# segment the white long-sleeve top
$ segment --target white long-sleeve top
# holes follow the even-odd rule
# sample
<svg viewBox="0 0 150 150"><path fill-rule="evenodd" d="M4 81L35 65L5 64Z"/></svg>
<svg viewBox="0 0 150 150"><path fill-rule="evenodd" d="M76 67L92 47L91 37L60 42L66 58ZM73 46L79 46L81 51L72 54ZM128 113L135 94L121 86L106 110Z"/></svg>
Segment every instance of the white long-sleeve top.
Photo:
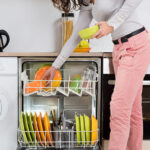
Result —
<svg viewBox="0 0 150 150"><path fill-rule="evenodd" d="M80 11L78 19L73 31L72 35L62 49L61 52L52 65L57 68L60 68L67 59L72 53L75 48L80 41L81 40L78 34L79 31L83 29L88 27L91 22L93 18L98 22L103 21L107 21L109 25L114 27L114 31L111 33L112 37L113 40L117 39L130 33L142 27L143 26L138 20L136 9L138 6L142 1L143 0L95 0L95 1L94 5L90 3L90 0L84 0L90 5L88 6L82 6L80 7Z"/></svg>

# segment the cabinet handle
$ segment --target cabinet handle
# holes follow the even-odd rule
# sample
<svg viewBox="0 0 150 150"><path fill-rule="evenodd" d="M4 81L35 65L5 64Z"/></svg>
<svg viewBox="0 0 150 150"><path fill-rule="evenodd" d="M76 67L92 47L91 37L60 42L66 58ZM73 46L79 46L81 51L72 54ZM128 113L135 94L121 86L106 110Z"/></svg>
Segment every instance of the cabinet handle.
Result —
<svg viewBox="0 0 150 150"><path fill-rule="evenodd" d="M2 103L0 99L0 117L2 113Z"/></svg>
<svg viewBox="0 0 150 150"><path fill-rule="evenodd" d="M115 85L115 80L108 80L108 85Z"/></svg>

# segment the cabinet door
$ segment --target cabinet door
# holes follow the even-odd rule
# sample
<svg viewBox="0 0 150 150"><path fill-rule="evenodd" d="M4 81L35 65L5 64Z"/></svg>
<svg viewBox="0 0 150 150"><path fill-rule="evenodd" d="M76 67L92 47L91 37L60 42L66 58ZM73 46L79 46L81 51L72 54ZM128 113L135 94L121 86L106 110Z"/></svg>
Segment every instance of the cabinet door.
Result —
<svg viewBox="0 0 150 150"><path fill-rule="evenodd" d="M0 71L0 149L5 150L11 150L9 149L15 150L17 146L17 109L18 93L18 89L17 68L18 70L17 63L17 58L0 58L0 66L1 64Z"/></svg>

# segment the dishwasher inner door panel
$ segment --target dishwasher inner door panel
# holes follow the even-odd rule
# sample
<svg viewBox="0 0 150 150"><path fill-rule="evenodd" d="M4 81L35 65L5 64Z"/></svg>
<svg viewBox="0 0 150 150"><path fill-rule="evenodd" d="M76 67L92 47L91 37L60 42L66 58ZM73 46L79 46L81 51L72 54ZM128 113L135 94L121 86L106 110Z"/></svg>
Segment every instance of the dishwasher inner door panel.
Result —
<svg viewBox="0 0 150 150"><path fill-rule="evenodd" d="M58 71L58 77L54 80L50 81L50 85L45 86L46 80L42 80L40 77L44 74L42 69L49 69L53 63L53 59L46 58L40 59L39 58L33 59L25 59L21 58L19 62L20 63L19 80L19 98L18 131L18 148L31 149L51 149L55 148L56 149L98 149L99 137L99 127L98 110L99 106L98 105L100 97L99 92L99 73L100 65L98 59L89 59L91 58L83 59L82 58L76 59L69 59ZM39 76L38 81L37 78L37 73ZM31 84L33 86L26 86Z"/></svg>

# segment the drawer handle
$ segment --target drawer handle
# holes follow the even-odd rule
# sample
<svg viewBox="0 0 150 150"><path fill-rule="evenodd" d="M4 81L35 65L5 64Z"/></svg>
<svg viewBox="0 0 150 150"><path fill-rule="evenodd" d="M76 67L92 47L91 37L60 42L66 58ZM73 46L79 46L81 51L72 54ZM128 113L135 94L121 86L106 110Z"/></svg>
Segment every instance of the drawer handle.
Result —
<svg viewBox="0 0 150 150"><path fill-rule="evenodd" d="M143 81L143 85L144 85L147 86L145 85L149 86L150 85L150 81Z"/></svg>
<svg viewBox="0 0 150 150"><path fill-rule="evenodd" d="M108 85L115 85L115 80L108 80ZM143 81L143 85L146 86L150 86L150 81Z"/></svg>

